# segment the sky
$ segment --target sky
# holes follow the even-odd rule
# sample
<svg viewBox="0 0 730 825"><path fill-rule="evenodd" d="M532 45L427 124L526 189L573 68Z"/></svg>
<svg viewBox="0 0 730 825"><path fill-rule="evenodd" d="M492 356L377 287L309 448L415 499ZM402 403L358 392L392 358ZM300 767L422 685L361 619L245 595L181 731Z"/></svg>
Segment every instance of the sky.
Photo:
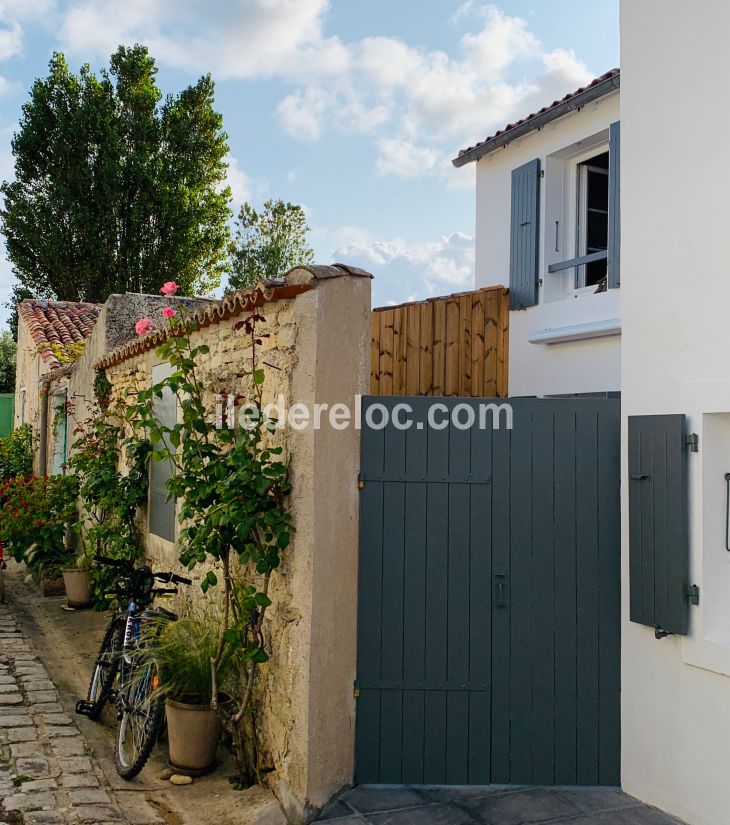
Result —
<svg viewBox="0 0 730 825"><path fill-rule="evenodd" d="M177 92L209 71L216 82L216 104L229 137L228 175L235 211L245 199L258 206L271 197L302 204L311 228L309 238L318 263L347 262L372 271L374 306L471 289L474 281L474 164L458 170L449 161L464 148L619 64L618 0L508 0L490 5L474 0L65 0L0 0L0 179L13 178L11 139L34 78L45 75L52 51L63 51L74 69L86 63L101 69L119 44L145 43L157 61L162 92ZM0 260L0 302L6 302L12 283L12 265L2 256Z"/></svg>

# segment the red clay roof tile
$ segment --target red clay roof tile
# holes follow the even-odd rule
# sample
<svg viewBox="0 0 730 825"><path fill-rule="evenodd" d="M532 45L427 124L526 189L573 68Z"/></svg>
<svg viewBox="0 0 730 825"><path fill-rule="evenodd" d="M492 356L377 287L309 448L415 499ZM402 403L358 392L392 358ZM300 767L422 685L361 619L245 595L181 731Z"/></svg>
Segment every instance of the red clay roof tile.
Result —
<svg viewBox="0 0 730 825"><path fill-rule="evenodd" d="M38 349L41 357L51 370L61 366L61 362L52 350L52 346L65 346L87 339L92 333L102 306L90 303L30 299L26 299L18 305L19 316L26 324L30 334Z"/></svg>

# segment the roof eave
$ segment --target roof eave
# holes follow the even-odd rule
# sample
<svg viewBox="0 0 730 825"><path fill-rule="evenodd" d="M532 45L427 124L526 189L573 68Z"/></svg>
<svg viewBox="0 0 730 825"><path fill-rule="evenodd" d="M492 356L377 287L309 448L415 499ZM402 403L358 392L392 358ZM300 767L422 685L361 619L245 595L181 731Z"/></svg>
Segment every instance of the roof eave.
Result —
<svg viewBox="0 0 730 825"><path fill-rule="evenodd" d="M560 103L547 111L540 114L469 150L465 151L452 160L452 164L457 168L477 160L490 153L531 132L538 130L547 124L583 107L619 89L620 85L620 74L609 78Z"/></svg>

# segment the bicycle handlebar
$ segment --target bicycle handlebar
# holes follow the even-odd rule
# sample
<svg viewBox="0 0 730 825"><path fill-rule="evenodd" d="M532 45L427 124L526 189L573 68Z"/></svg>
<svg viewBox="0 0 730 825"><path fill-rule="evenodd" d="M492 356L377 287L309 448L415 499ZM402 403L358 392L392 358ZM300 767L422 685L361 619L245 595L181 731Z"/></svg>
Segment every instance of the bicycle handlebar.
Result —
<svg viewBox="0 0 730 825"><path fill-rule="evenodd" d="M191 585L193 580L178 575L172 572L164 572L162 573L155 573L153 574L155 578L163 582L180 584Z"/></svg>
<svg viewBox="0 0 730 825"><path fill-rule="evenodd" d="M128 560L116 559L99 555L95 555L93 560L100 564L119 568L129 572L134 570L134 563ZM171 583L191 585L193 580L178 575L170 571L166 572L152 573L154 578L164 582Z"/></svg>

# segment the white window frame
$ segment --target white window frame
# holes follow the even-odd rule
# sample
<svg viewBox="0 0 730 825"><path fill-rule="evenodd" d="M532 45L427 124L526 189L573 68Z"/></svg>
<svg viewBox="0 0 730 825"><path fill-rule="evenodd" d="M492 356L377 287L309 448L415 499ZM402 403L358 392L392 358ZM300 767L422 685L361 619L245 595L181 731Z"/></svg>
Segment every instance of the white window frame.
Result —
<svg viewBox="0 0 730 825"><path fill-rule="evenodd" d="M549 265L577 257L581 254L578 237L579 193L580 165L596 156L609 151L609 131L607 126L605 130L547 156L546 167L544 214L543 283L542 298L545 303L596 294L596 286L585 287L578 284L576 267L551 274L548 270ZM559 221L556 244L555 220Z"/></svg>

